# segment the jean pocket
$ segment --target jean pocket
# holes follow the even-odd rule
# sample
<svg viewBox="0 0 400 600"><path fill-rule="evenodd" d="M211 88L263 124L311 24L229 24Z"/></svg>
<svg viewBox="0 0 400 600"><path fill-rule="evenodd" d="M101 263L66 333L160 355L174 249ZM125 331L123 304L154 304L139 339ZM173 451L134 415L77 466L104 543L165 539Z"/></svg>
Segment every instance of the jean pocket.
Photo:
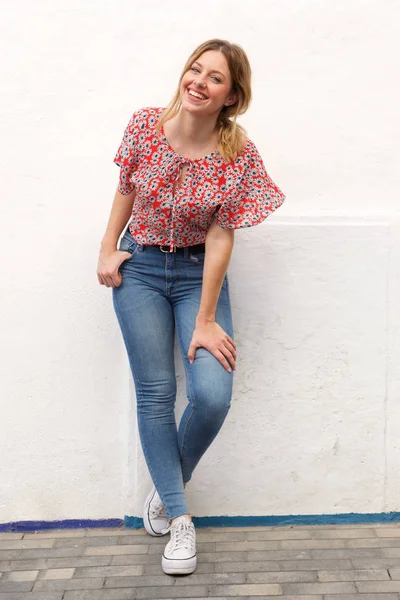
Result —
<svg viewBox="0 0 400 600"><path fill-rule="evenodd" d="M140 246L132 236L129 231L129 228L125 233L121 239L120 244L118 250L121 251L129 252L131 254L131 258L136 254Z"/></svg>

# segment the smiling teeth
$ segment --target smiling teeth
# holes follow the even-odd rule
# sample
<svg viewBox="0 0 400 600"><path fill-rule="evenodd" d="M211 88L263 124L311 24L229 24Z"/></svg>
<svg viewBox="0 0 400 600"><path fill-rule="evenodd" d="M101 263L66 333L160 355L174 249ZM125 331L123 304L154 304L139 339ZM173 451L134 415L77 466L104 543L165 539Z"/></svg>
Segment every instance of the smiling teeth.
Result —
<svg viewBox="0 0 400 600"><path fill-rule="evenodd" d="M206 99L205 96L202 95L195 92L191 90L189 90L189 94L194 96L200 99Z"/></svg>

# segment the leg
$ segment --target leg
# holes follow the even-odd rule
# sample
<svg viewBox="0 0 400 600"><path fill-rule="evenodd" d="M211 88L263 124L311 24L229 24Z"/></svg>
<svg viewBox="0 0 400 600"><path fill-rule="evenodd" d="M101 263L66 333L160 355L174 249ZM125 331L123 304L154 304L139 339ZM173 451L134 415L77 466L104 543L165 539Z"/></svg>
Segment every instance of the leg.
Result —
<svg viewBox="0 0 400 600"><path fill-rule="evenodd" d="M120 266L123 282L119 288L113 288L113 297L115 310L127 350L136 390L138 425L143 452L153 481L160 495L169 519L188 512L185 499L174 409L176 393L176 385L174 361L174 316L170 302L154 284L154 280L146 280L146 268L135 269L137 255ZM145 260L144 253L140 253L140 262Z"/></svg>
<svg viewBox="0 0 400 600"><path fill-rule="evenodd" d="M233 373L227 372L217 359L204 348L197 349L194 363L190 365L187 354L194 329L200 301L201 285L191 289L187 295L175 304L174 308L180 347L185 368L187 385L187 394L189 403L183 415L179 426L178 439L181 457L183 478L185 484L190 480L194 469L203 455L211 444L221 428L229 410L231 401L233 378ZM227 278L225 279L221 292L216 313L216 322L233 338L233 331Z"/></svg>

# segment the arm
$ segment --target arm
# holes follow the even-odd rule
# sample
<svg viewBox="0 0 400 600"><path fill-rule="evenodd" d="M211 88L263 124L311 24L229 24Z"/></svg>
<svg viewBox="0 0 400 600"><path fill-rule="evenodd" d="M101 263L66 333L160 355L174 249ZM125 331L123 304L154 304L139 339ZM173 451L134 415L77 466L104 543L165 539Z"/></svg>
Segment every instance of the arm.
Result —
<svg viewBox="0 0 400 600"><path fill-rule="evenodd" d="M231 367L235 369L236 349L236 344L215 321L215 313L222 285L229 263L234 243L234 230L222 228L214 221L207 232L206 243L206 251L203 275L202 292L199 310L196 321L196 325L188 353L189 361L193 363L195 356L195 352L198 347L203 347L210 351L221 363L227 371L231 371Z"/></svg>
<svg viewBox="0 0 400 600"><path fill-rule="evenodd" d="M118 270L121 263L130 256L128 252L121 252L117 250L117 243L120 235L127 223L132 213L132 207L136 192L135 190L126 195L121 194L117 188L114 198L107 227L101 243L97 272L98 282L107 287L118 287L121 283L122 279Z"/></svg>

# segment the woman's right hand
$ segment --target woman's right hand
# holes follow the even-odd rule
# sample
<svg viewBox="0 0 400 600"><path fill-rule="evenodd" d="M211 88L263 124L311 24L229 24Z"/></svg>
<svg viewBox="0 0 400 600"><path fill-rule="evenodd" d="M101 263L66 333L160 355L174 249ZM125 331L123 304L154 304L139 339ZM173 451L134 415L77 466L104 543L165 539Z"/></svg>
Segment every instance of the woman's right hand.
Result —
<svg viewBox="0 0 400 600"><path fill-rule="evenodd" d="M123 262L131 257L130 253L126 251L112 250L114 251L103 251L100 252L97 270L97 277L100 284L109 287L119 287L122 282L122 277L119 271L119 267Z"/></svg>

